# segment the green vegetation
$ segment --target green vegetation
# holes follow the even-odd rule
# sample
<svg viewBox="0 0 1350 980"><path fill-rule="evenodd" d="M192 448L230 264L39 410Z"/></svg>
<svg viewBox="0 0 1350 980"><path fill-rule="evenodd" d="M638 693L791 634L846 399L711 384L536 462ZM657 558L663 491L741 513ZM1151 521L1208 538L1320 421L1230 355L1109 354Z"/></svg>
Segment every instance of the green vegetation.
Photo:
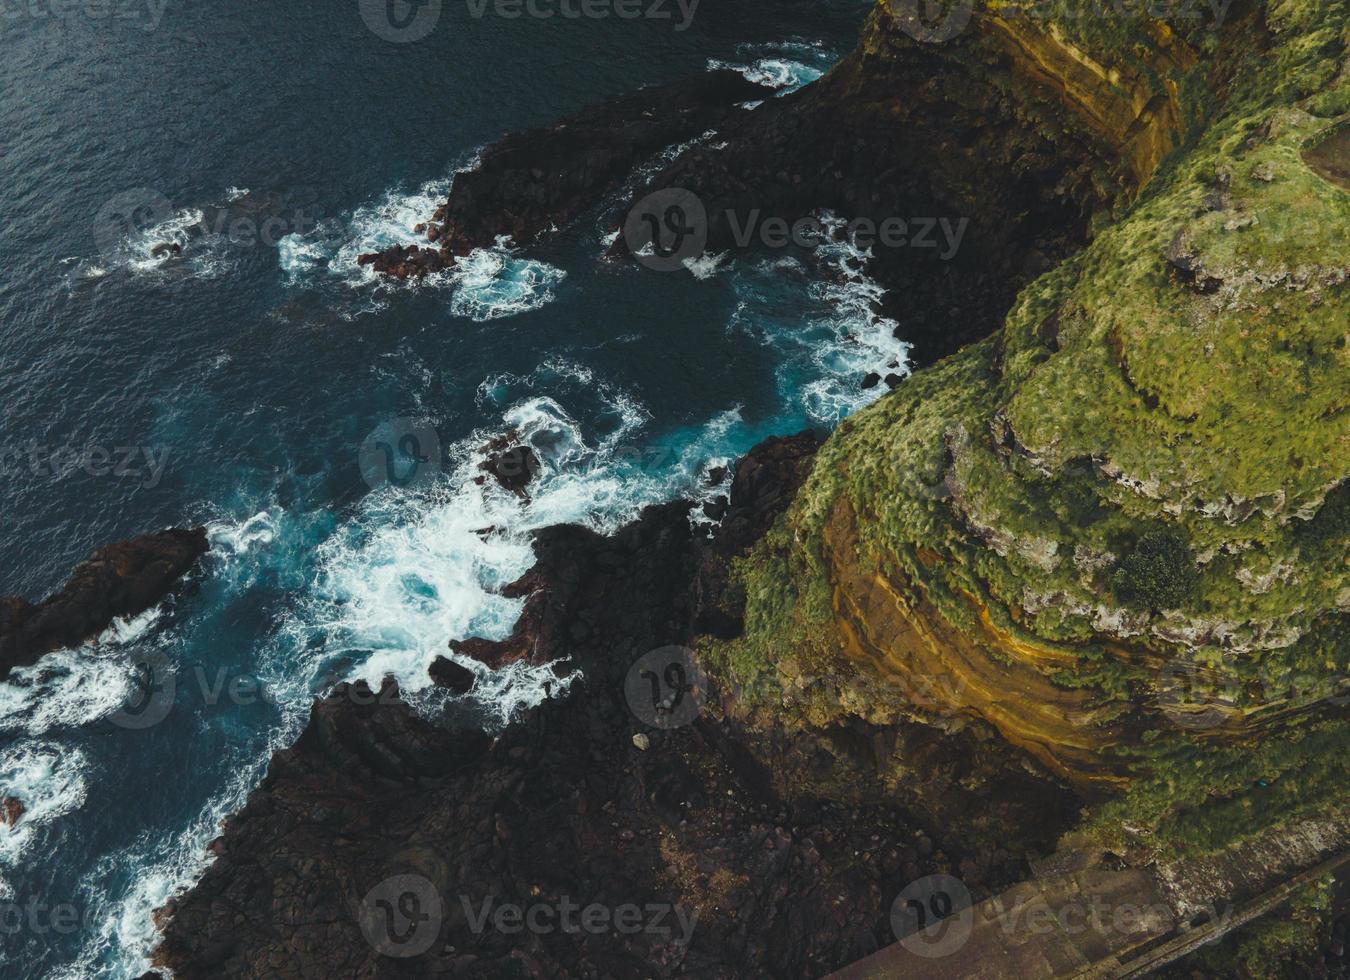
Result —
<svg viewBox="0 0 1350 980"><path fill-rule="evenodd" d="M1083 737L1098 741L1101 763L1129 773L1118 794L1092 811L1083 829L1123 849L1192 854L1218 849L1293 819L1350 804L1342 682L1350 667L1350 193L1304 161L1304 152L1350 122L1350 11L1345 0L1274 0L1263 7L1236 5L1223 32L1177 23L1170 34L1138 18L1113 28L1100 18L1066 17L1055 28L1103 66L1128 68L1159 91L1176 91L1184 138L1137 196L1100 221L1091 245L1023 290L998 334L922 371L835 431L789 514L736 570L747 600L747 635L716 647L716 669L755 689L742 705L790 724L825 724L847 713L878 721L927 713L869 663L842 672L849 626L834 593L880 580L906 599L904 613L920 630L937 622L981 641L988 659L1032 670L1085 697ZM1161 671L1177 663L1196 670L1196 698L1222 705L1225 713L1203 732L1174 724L1154 701ZM986 714L984 702L962 688L942 693L951 708ZM867 43L880 56L888 42L880 11ZM868 615L877 596L849 594ZM1027 123L1033 110L1013 105L1011 114ZM1187 41L1195 61L1171 57ZM1062 13L1081 5L1053 0Z"/></svg>
<svg viewBox="0 0 1350 980"><path fill-rule="evenodd" d="M1121 602L1154 610L1176 609L1187 602L1195 593L1198 580L1193 554L1185 537L1177 529L1163 528L1147 531L1131 551L1121 560L1112 576L1112 583L1116 596Z"/></svg>

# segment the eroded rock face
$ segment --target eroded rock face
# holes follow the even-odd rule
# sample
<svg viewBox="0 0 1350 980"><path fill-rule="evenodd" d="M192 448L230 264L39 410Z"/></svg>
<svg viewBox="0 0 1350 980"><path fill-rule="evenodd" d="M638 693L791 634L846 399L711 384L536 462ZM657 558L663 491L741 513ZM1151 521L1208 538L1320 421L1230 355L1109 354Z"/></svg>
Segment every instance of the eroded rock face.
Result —
<svg viewBox="0 0 1350 980"><path fill-rule="evenodd" d="M0 598L0 680L14 668L34 664L43 654L92 639L111 625L114 619L137 615L159 602L209 548L205 528L173 529L148 534L102 548L76 568L62 590L36 605L21 597Z"/></svg>

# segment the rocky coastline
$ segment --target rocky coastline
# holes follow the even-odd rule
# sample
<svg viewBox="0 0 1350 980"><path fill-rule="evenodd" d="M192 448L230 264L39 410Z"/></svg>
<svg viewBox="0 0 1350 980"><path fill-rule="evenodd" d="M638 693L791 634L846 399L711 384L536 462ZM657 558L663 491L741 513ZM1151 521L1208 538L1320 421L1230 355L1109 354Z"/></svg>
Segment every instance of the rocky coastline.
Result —
<svg viewBox="0 0 1350 980"><path fill-rule="evenodd" d="M186 529L175 528L143 535L101 548L75 568L65 586L37 605L19 596L0 598L0 682L14 669L36 663L44 654L91 640L110 626L115 619L136 616L160 602L210 548L205 527Z"/></svg>
<svg viewBox="0 0 1350 980"><path fill-rule="evenodd" d="M939 733L843 726L814 737L760 739L726 714L718 690L691 724L666 730L643 723L625 700L625 680L635 660L649 651L686 644L709 626L735 631L739 608L725 590L726 566L777 518L804 477L819 440L807 433L760 444L737 466L722 527L709 542L691 530L688 502L653 506L611 538L566 525L537 533L535 568L505 591L530 598L509 640L455 645L488 663L561 661L579 677L566 695L545 702L496 735L445 729L420 717L400 699L392 680L379 692L342 685L317 704L299 742L274 756L266 778L211 846L214 862L197 885L159 913L163 939L154 962L180 978L215 976L607 977L696 975L710 977L815 977L843 965L890 941L886 896L917 876L960 870L980 890L1007 883L1025 871L1025 841L1047 849L1072 808L1068 792L1030 774L1005 775L1004 846L963 844L956 804L943 816L910 810L869 768L869 741L903 738L949 756L953 779L970 776L977 757L997 770L987 745L939 746ZM474 926L474 913L489 896L500 905L559 907L567 901L678 909L697 924L689 933L554 932L520 935ZM360 929L364 901L381 882L404 874L427 882L441 902L433 943L406 959L381 956ZM843 802L809 790L846 764L857 779L857 799ZM440 660L437 682L456 683Z"/></svg>
<svg viewBox="0 0 1350 980"><path fill-rule="evenodd" d="M1213 28L1142 17L1107 29L1067 17L1047 25L996 4L977 4L972 29L944 44L924 44L879 6L854 52L818 83L750 110L723 77L676 123L637 127L654 141L716 128L717 148L696 143L630 185L632 168L655 152L623 123L646 95L494 147L427 225L430 247L363 258L396 278L431 273L503 233L526 245L619 196L613 225L643 195L676 187L695 193L709 214L708 249L735 248L730 216L753 209L789 222L805 213L969 215L969 245L955 261L879 255L870 269L884 286L922 369L820 444L811 434L765 442L739 462L710 540L691 531L687 502L654 507L609 539L573 526L538 533L535 568L504 592L528 601L511 638L455 642L454 653L491 665L559 662L571 686L498 734L444 729L404 704L395 687L341 686L314 706L309 726L211 846L215 861L196 886L161 910L155 964L180 976L820 977L891 942L890 902L906 884L931 874L957 875L977 900L1027 876L1043 856L1066 844L1125 868L1220 851L1345 805L1347 539L1344 329L1350 256L1330 225L1350 219L1326 146L1347 112L1343 27L1321 7L1240 3ZM524 909L575 902L684 910L696 929L633 933L486 929L474 911L487 899ZM644 654L686 648L702 706L684 726L643 725L627 695L630 671ZM419 949L394 956L372 913L390 880L418 882ZM1281 963L1317 915L1282 914L1242 935L1244 964ZM529 464L499 456L483 475L525 495ZM432 667L436 682L458 693L473 681L447 657ZM581 161L571 182L539 163L554 149ZM611 140L592 163L577 134Z"/></svg>

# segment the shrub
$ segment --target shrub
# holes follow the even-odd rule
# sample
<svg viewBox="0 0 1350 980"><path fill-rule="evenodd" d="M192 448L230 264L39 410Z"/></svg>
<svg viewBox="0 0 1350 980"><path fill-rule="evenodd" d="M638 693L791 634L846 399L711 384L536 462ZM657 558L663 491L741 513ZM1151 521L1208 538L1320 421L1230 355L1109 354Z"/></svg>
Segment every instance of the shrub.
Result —
<svg viewBox="0 0 1350 980"><path fill-rule="evenodd" d="M1118 564L1111 581L1117 598L1125 604L1158 610L1178 608L1194 595L1198 581L1198 573L1187 537L1177 529L1163 528L1143 533L1134 549Z"/></svg>

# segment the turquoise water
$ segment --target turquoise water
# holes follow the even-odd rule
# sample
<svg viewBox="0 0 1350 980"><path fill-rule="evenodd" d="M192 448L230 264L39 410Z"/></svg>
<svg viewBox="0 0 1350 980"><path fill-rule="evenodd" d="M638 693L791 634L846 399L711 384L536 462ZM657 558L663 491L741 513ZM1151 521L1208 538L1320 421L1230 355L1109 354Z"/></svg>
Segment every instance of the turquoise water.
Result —
<svg viewBox="0 0 1350 980"><path fill-rule="evenodd" d="M1 23L0 222L1 460L4 464L0 594L45 595L97 545L168 524L207 523L214 549L184 594L82 649L55 654L0 687L0 795L20 796L29 812L0 838L0 975L115 978L139 974L154 940L150 911L199 874L220 818L240 805L274 750L296 737L314 694L339 678L398 676L417 704L437 707L424 670L453 637L504 635L520 608L494 591L530 566L529 531L566 520L612 529L655 500L708 493L703 475L770 434L831 425L878 394L859 390L862 375L905 358L891 323L876 316L864 258L842 245L819 256L751 255L700 262L696 274L665 275L598 264L609 230L590 217L528 253L503 242L431 282L379 283L354 262L358 253L406 240L490 139L632 88L729 64L785 90L809 82L850 46L865 4L762 3L702 10L686 32L648 21L545 22L478 18L447 4L434 31L417 43L389 44L365 27L356 5L170 5L135 22L24 16ZM509 426L531 441L544 464L528 503L475 480L481 444ZM483 678L473 697L450 706L461 717L492 727L545 695L550 669L520 667ZM362 446L412 431L440 446L406 489L366 480ZM161 690L155 724L126 723L147 663ZM180 258L154 256L168 242L181 246Z"/></svg>

